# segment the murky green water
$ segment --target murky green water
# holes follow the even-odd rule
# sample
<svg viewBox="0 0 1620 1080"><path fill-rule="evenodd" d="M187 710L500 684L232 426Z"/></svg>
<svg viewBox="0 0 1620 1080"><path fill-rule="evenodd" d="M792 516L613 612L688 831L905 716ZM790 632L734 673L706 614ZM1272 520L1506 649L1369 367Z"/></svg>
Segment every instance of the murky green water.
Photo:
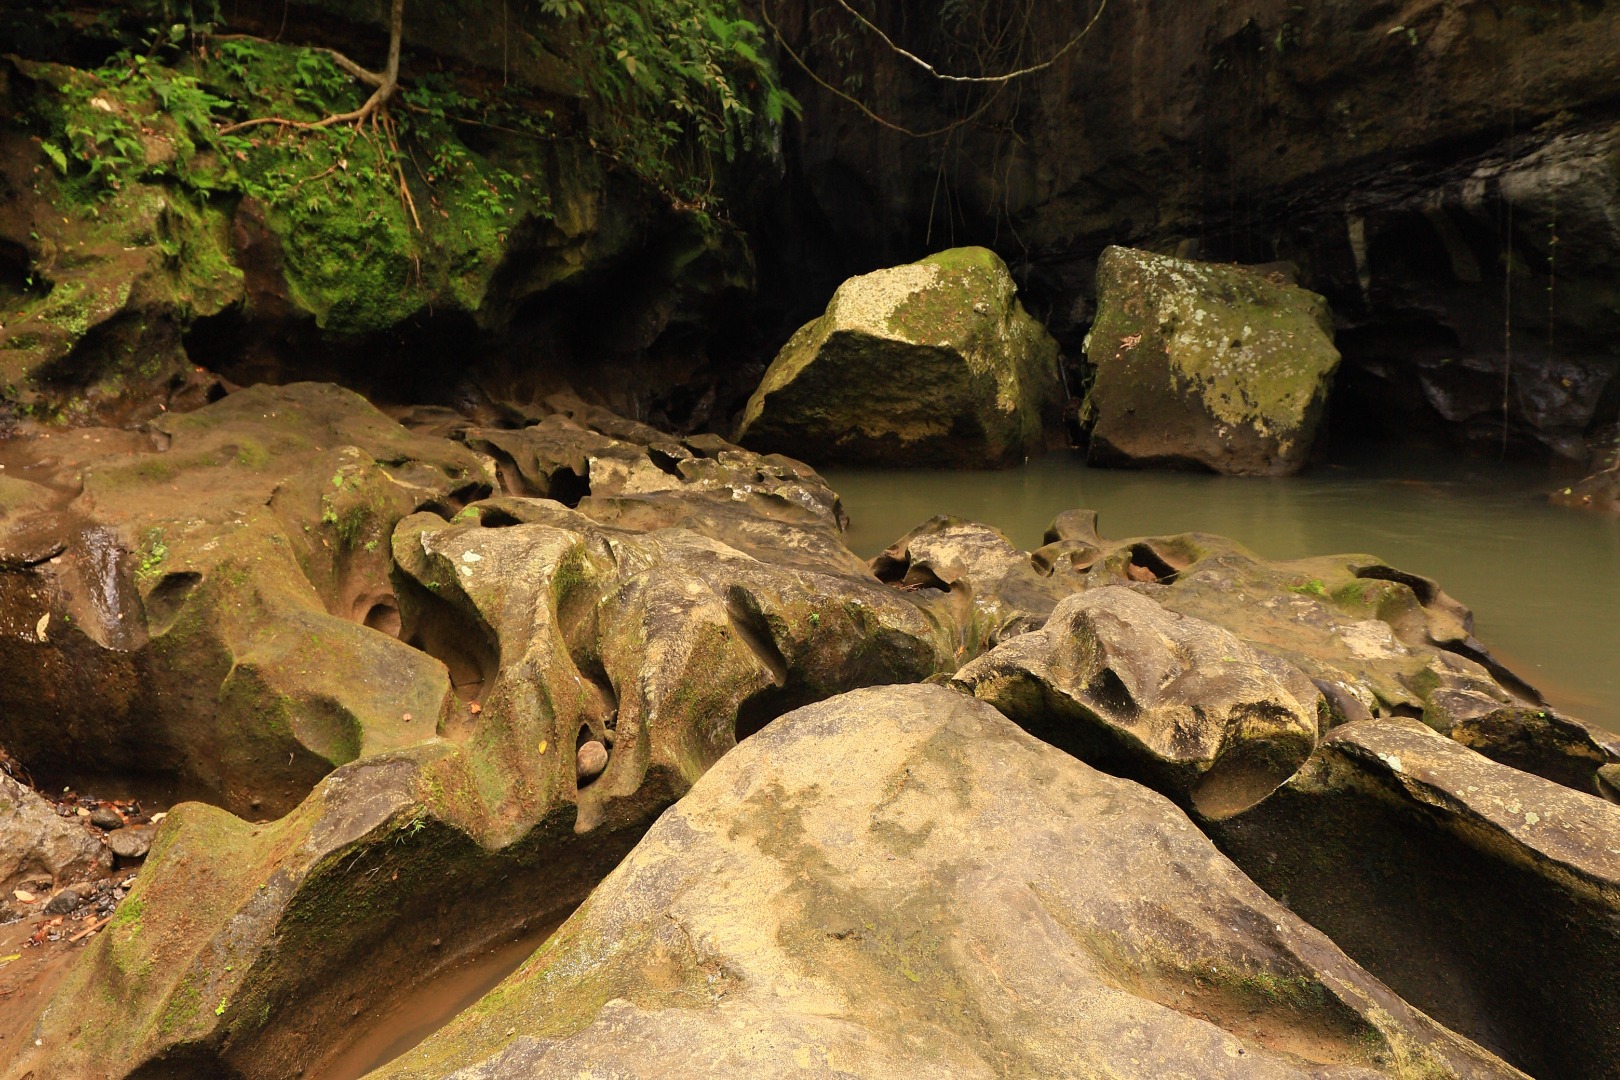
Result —
<svg viewBox="0 0 1620 1080"><path fill-rule="evenodd" d="M996 525L1024 549L1039 545L1046 525L1060 511L1081 506L1100 511L1101 532L1111 538L1202 531L1231 536L1267 558L1292 558L1341 552L1368 552L1404 569L1432 577L1476 613L1476 636L1543 692L1557 708L1620 731L1620 521L1548 507L1543 495L1553 482L1544 469L1428 456L1379 457L1320 467L1304 477L1256 480L1201 475L1088 469L1078 456L1059 453L1006 472L978 473L824 469L851 516L851 546L869 557L933 514L949 513Z"/></svg>

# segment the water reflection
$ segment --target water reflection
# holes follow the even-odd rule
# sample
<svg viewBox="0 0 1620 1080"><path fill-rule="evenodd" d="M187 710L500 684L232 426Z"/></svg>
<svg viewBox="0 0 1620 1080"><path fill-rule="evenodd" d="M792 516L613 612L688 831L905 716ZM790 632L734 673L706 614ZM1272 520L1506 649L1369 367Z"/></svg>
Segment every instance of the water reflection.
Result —
<svg viewBox="0 0 1620 1080"><path fill-rule="evenodd" d="M1228 535L1267 557L1283 558L1356 551L1375 554L1393 565L1434 578L1476 612L1476 635L1564 710L1615 730L1620 723L1620 522L1546 506L1543 495L1551 483L1544 469L1436 456L1381 456L1324 466L1301 478L1254 480L1199 475L1087 469L1078 456L1060 453L1007 472L979 473L833 469L824 471L851 516L850 545L868 558L925 518L944 512L994 524L1022 548L1037 546L1047 523L1060 511L1082 506L1100 511L1102 533L1112 538L1199 530Z"/></svg>

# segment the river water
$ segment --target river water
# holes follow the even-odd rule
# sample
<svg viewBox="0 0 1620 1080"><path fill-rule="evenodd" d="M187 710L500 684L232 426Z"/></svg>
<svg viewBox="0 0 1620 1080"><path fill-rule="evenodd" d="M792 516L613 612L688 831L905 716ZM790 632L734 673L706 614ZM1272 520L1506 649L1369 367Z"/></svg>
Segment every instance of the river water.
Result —
<svg viewBox="0 0 1620 1080"><path fill-rule="evenodd" d="M1248 479L1197 474L1090 469L1077 453L1052 454L1010 471L984 473L837 469L822 470L851 517L850 545L868 558L927 518L943 512L995 525L1023 549L1039 546L1045 527L1061 510L1082 507L1099 511L1101 534L1112 539L1193 531L1226 534L1268 558L1285 559L1343 552L1371 553L1400 568L1435 578L1448 593L1475 610L1477 637L1562 711L1620 732L1620 520L1549 507L1544 494L1554 483L1545 468L1424 454L1364 452L1294 478Z"/></svg>

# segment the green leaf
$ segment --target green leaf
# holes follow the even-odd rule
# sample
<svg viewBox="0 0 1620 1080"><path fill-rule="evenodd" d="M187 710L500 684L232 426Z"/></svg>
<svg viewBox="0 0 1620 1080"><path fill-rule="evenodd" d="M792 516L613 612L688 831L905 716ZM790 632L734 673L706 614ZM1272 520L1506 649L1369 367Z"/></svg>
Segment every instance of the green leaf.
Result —
<svg viewBox="0 0 1620 1080"><path fill-rule="evenodd" d="M46 141L41 143L41 149L64 176L68 171L68 164L67 159L63 151L51 142Z"/></svg>

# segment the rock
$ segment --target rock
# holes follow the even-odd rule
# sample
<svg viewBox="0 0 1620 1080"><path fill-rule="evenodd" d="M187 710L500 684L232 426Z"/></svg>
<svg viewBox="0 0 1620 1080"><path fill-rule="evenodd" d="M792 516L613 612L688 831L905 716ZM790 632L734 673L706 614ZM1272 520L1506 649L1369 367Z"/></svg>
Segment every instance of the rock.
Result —
<svg viewBox="0 0 1620 1080"><path fill-rule="evenodd" d="M554 396L546 403L559 411L521 429L469 428L459 435L472 449L492 459L507 494L554 499L603 524L637 532L673 526L693 528L740 551L770 560L785 557L830 571L866 575L866 566L842 543L847 520L837 494L808 466L787 457L751 453L713 436L673 437L564 396Z"/></svg>
<svg viewBox="0 0 1620 1080"><path fill-rule="evenodd" d="M1293 666L1261 654L1218 626L1174 613L1127 589L1103 587L1072 596L1059 604L1044 628L1012 639L959 670L951 684L986 701L1033 734L1095 766L1148 784L1207 818L1222 818L1254 805L1291 776L1315 748L1319 724L1316 687Z"/></svg>
<svg viewBox="0 0 1620 1080"><path fill-rule="evenodd" d="M1609 764L1600 768L1597 772L1597 785L1599 794L1603 797L1612 802L1620 803L1620 764Z"/></svg>
<svg viewBox="0 0 1620 1080"><path fill-rule="evenodd" d="M407 745L422 738L401 716L437 717L452 695L444 667L388 633L398 622L388 541L395 521L426 506L452 513L468 499L489 493L489 481L473 452L449 441L416 437L347 390L323 383L245 389L191 413L164 416L133 440L94 428L18 441L19 472L48 493L16 515L55 530L63 554L43 562L0 567L0 703L9 717L7 749L36 767L145 771L181 780L232 809L275 817L290 811L320 776L357 756ZM46 641L37 633L41 615L52 616Z"/></svg>
<svg viewBox="0 0 1620 1080"><path fill-rule="evenodd" d="M746 406L736 439L748 447L789 454L819 463L982 468L1015 465L1044 447L1046 430L1057 427L1064 399L1056 343L1017 301L1012 278L999 257L982 248L951 249L918 262L852 278L839 287L822 317L802 327L781 350Z"/></svg>
<svg viewBox="0 0 1620 1080"><path fill-rule="evenodd" d="M275 1080L308 1069L350 1034L354 996L381 1010L434 973L448 970L532 924L568 913L666 807L738 742L789 708L864 684L919 681L951 667L945 629L904 595L878 582L854 555L833 553L838 524L816 481L724 443L703 441L647 491L616 466L654 460L628 425L610 436L570 433L591 451L591 482L617 494L581 497L577 511L554 499L504 496L413 514L394 527L390 548L402 639L447 668L454 702L397 729L416 742L368 752L328 774L291 813L257 826L197 803L180 805L165 819L125 907L141 917L101 934L38 1018L41 1047L27 1060L37 1079L134 1074L185 1053L201 1074ZM583 784L576 745L600 745L611 721L615 742L598 776ZM564 427L552 425L526 442L506 442L509 463L538 457ZM116 1003L100 1022L85 1023L84 995ZM716 537L748 542L752 555Z"/></svg>
<svg viewBox="0 0 1620 1080"><path fill-rule="evenodd" d="M111 867L111 859L96 837L75 822L60 817L49 803L35 792L4 773L0 773L0 895L43 878L53 882L66 882L99 875Z"/></svg>
<svg viewBox="0 0 1620 1080"><path fill-rule="evenodd" d="M1620 807L1494 762L1409 720L1371 720L1342 726L1326 737L1307 766L1258 807L1210 827L1220 847L1257 881L1413 1004L1536 1076L1611 1078L1620 1055Z"/></svg>
<svg viewBox="0 0 1620 1080"><path fill-rule="evenodd" d="M1039 564L1030 554L1017 549L1005 535L990 527L941 514L910 531L871 562L873 571L879 579L907 592L914 601L932 610L942 623L956 630L954 657L961 664L1003 641L1042 627L1059 601L1083 587L1083 578L1063 567Z"/></svg>
<svg viewBox="0 0 1620 1080"><path fill-rule="evenodd" d="M1426 724L1499 760L1590 793L1595 790L1597 768L1620 759L1620 737L1551 710L1538 691L1496 660L1472 634L1472 613L1431 580L1390 566L1373 556L1352 554L1287 561L1264 560L1227 539L1202 533L1111 541L1098 537L1094 515L1062 515L1047 532L1048 544L1032 556L1038 563L1096 549L1084 577L1086 588L1126 585L1168 609L1224 627L1260 651L1302 670L1324 695L1333 723L1382 716L1421 717Z"/></svg>
<svg viewBox="0 0 1620 1080"><path fill-rule="evenodd" d="M486 1080L582 1072L651 1077L703 1075L1269 1077L1413 1075L1503 1077L1519 1074L1417 1013L1236 871L1172 804L1132 783L1104 775L1025 734L989 707L941 687L861 690L783 717L723 761L668 813L539 954L492 994L377 1075L388 1080L482 1077Z"/></svg>
<svg viewBox="0 0 1620 1080"><path fill-rule="evenodd" d="M1089 459L1093 464L1190 467L1237 475L1283 475L1298 472L1308 462L1340 356L1333 345L1331 317L1322 297L1248 269L1201 263L1112 246L1103 253L1097 269L1098 313L1087 341L1087 356L1096 376L1084 409L1091 423Z"/></svg>
<svg viewBox="0 0 1620 1080"><path fill-rule="evenodd" d="M122 828L124 824L122 816L115 810L109 807L102 806L90 811L89 820L91 824L105 831L109 831Z"/></svg>
<svg viewBox="0 0 1620 1080"><path fill-rule="evenodd" d="M47 901L44 907L44 914L53 916L69 914L78 908L82 902L80 893L74 889L68 888L58 892Z"/></svg>
<svg viewBox="0 0 1620 1080"><path fill-rule="evenodd" d="M576 752L576 773L578 781L583 784L593 780L603 772L609 762L609 755L605 745L601 742L590 740L583 743Z"/></svg>
<svg viewBox="0 0 1620 1080"><path fill-rule="evenodd" d="M156 825L129 826L108 832L106 839L108 847L121 859L137 859L147 855L156 831Z"/></svg>
<svg viewBox="0 0 1620 1080"><path fill-rule="evenodd" d="M610 506L604 525L588 516L592 503L573 511L552 500L501 497L474 504L450 523L429 513L402 521L394 536L405 637L446 660L454 683L478 701L485 724L511 735L509 791L529 789L536 774L567 784L536 746L573 747L581 737L600 742L609 716L615 716L615 749L604 774L579 794L582 828L607 820L642 820L665 807L739 740L793 707L863 685L921 680L953 666L946 645L949 628L864 570L831 572L800 556L809 544L793 539L806 525L795 516L782 521L773 503L754 523L754 555L746 554L716 538L734 532L732 520L708 529L709 491L695 492L685 527L655 527L646 533L622 530L622 505ZM455 721L442 730L458 740L468 725ZM675 507L683 495L671 490L660 497Z"/></svg>

